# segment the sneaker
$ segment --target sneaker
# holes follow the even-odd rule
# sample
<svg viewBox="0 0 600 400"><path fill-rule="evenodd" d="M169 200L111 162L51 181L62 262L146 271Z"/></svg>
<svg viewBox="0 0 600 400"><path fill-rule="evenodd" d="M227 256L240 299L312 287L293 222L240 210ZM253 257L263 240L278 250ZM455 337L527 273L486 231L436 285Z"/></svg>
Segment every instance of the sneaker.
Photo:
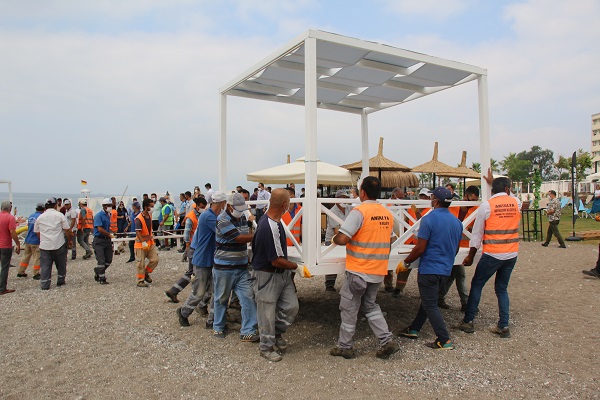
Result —
<svg viewBox="0 0 600 400"><path fill-rule="evenodd" d="M190 325L190 324L187 317L184 317L181 312L181 308L177 308L176 311L180 325L180 326L185 327L189 327Z"/></svg>
<svg viewBox="0 0 600 400"><path fill-rule="evenodd" d="M130 258L130 259L126 261L126 263L130 263L135 261L135 258Z"/></svg>
<svg viewBox="0 0 600 400"><path fill-rule="evenodd" d="M152 283L153 281L149 273L147 272L146 271L144 280L148 283Z"/></svg>
<svg viewBox="0 0 600 400"><path fill-rule="evenodd" d="M419 334L419 331L413 330L409 326L400 331L399 331L397 335L400 336L406 337L411 339L415 339L418 338Z"/></svg>
<svg viewBox="0 0 600 400"><path fill-rule="evenodd" d="M438 303L438 307L442 309L450 309L450 306L444 301L446 300L439 300Z"/></svg>
<svg viewBox="0 0 600 400"><path fill-rule="evenodd" d="M275 362L281 361L283 358L281 355L272 349L271 349L264 351L260 351L260 355L264 358L268 360L268 361Z"/></svg>
<svg viewBox="0 0 600 400"><path fill-rule="evenodd" d="M453 344L449 339L447 342L443 343L441 341L437 340L432 343L425 344L429 347L436 350L453 350L454 348Z"/></svg>
<svg viewBox="0 0 600 400"><path fill-rule="evenodd" d="M542 243L541 245L544 247L548 247L549 245L549 243Z"/></svg>
<svg viewBox="0 0 600 400"><path fill-rule="evenodd" d="M326 286L325 290L331 292L336 292L336 290L334 286Z"/></svg>
<svg viewBox="0 0 600 400"><path fill-rule="evenodd" d="M90 258L92 255L92 253L88 254L87 254L82 257L82 259L86 260Z"/></svg>
<svg viewBox="0 0 600 400"><path fill-rule="evenodd" d="M562 248L567 248L567 246L563 244L564 245L560 245L557 247Z"/></svg>
<svg viewBox="0 0 600 400"><path fill-rule="evenodd" d="M179 301L177 297L177 294L172 293L170 290L166 290L168 291L165 291L166 296L174 303L178 303Z"/></svg>
<svg viewBox="0 0 600 400"><path fill-rule="evenodd" d="M490 332L496 334L502 338L510 338L511 336L510 331L508 327L505 327L501 328L497 326L495 326L490 329Z"/></svg>
<svg viewBox="0 0 600 400"><path fill-rule="evenodd" d="M217 330L213 331L213 337L221 339L224 339L225 337L225 333L222 331L215 331Z"/></svg>
<svg viewBox="0 0 600 400"><path fill-rule="evenodd" d="M400 350L399 346L395 341L391 340L383 346L378 349L376 353L376 357L382 359L386 359L390 357L392 355Z"/></svg>
<svg viewBox="0 0 600 400"><path fill-rule="evenodd" d="M400 289L394 289L392 293L392 297L397 298L399 298L401 296L402 292Z"/></svg>
<svg viewBox="0 0 600 400"><path fill-rule="evenodd" d="M19 273L18 272L17 277L26 277L29 275L25 273Z"/></svg>
<svg viewBox="0 0 600 400"><path fill-rule="evenodd" d="M144 281L142 280L137 282L137 287L148 287L148 284Z"/></svg>
<svg viewBox="0 0 600 400"><path fill-rule="evenodd" d="M284 351L286 350L288 346L287 341L281 336L283 335L276 335L275 345L278 349L280 351Z"/></svg>
<svg viewBox="0 0 600 400"><path fill-rule="evenodd" d="M242 342L251 342L255 343L260 341L260 337L259 334L255 333L251 333L253 334L241 335L240 334L240 338Z"/></svg>
<svg viewBox="0 0 600 400"><path fill-rule="evenodd" d="M40 280L41 278L40 274L35 274L33 277L34 280Z"/></svg>
<svg viewBox="0 0 600 400"><path fill-rule="evenodd" d="M99 278L99 284L103 285L107 285L110 283L108 282L107 282L106 278Z"/></svg>
<svg viewBox="0 0 600 400"><path fill-rule="evenodd" d="M341 349L340 347L336 346L330 350L330 355L335 356L342 357L346 359L352 359L356 357L356 354L353 348L345 349Z"/></svg>
<svg viewBox="0 0 600 400"><path fill-rule="evenodd" d="M462 321L461 324L456 327L458 329L466 333L474 333L474 324L471 320L471 322L466 322Z"/></svg>
<svg viewBox="0 0 600 400"><path fill-rule="evenodd" d="M600 274L596 269L593 269L589 270L583 270L582 272L583 274L591 277L600 278Z"/></svg>
<svg viewBox="0 0 600 400"><path fill-rule="evenodd" d="M59 287L66 285L66 283L64 282L57 282L56 286Z"/></svg>

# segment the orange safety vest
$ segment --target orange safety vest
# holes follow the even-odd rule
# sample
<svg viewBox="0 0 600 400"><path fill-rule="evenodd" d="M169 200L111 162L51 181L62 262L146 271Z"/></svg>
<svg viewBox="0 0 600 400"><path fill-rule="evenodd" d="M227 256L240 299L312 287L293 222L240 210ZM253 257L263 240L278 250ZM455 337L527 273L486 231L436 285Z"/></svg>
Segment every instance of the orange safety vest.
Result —
<svg viewBox="0 0 600 400"><path fill-rule="evenodd" d="M154 243L152 233L152 226L147 226L146 223L145 219L142 214L142 212L140 212L136 218L136 219L140 220L141 224L141 236L144 237L150 236L150 240L146 240L148 246L152 246ZM136 236L134 246L134 248L141 249L143 249L142 243L143 242L138 239L137 233Z"/></svg>
<svg viewBox="0 0 600 400"><path fill-rule="evenodd" d="M363 214L363 223L361 227L354 235L346 246L346 270L362 273L377 275L387 275L388 263L390 251L390 239L393 228L393 216L385 207L378 203L363 203L353 209Z"/></svg>
<svg viewBox="0 0 600 400"><path fill-rule="evenodd" d="M416 235L412 235L414 236L410 238L404 243L407 244L412 244L416 245L417 244L417 240ZM407 211L415 220L418 220L416 213L411 209L413 208L408 208ZM421 211L421 216L425 215L430 209L431 208L420 208L422 209L417 209ZM409 219L408 222L410 226L414 225L413 221Z"/></svg>
<svg viewBox="0 0 600 400"><path fill-rule="evenodd" d="M490 207L490 216L485 222L485 227L483 237L483 253L509 253L518 251L519 233L519 226L521 215L519 211L517 199L510 196L499 196L488 200Z"/></svg>
<svg viewBox="0 0 600 400"><path fill-rule="evenodd" d="M291 228L290 226L290 231L295 239L300 245L301 241L302 220L301 216ZM282 217L283 222L287 225L292 221L291 215L288 210ZM293 246L293 243L291 239L286 237L287 246ZM296 214L303 208L297 204Z"/></svg>
<svg viewBox="0 0 600 400"><path fill-rule="evenodd" d="M194 210L191 210L185 217L184 221L189 218L192 222L192 227L190 231L190 237L189 235L190 242L191 242L198 224L198 218Z"/></svg>
<svg viewBox="0 0 600 400"><path fill-rule="evenodd" d="M110 225L110 231L113 232L117 232L118 228L117 227L117 211L114 209L111 210Z"/></svg>
<svg viewBox="0 0 600 400"><path fill-rule="evenodd" d="M464 248L469 248L470 238L463 233L459 244L459 247ZM461 222L468 217L478 209L478 206L474 206L469 208L463 219ZM452 214L458 218L459 218L460 208L462 207L450 207L449 209ZM472 227L474 223L474 221L473 221L465 228Z"/></svg>
<svg viewBox="0 0 600 400"><path fill-rule="evenodd" d="M83 210L85 210L85 217L83 218L79 217L77 226L78 230L85 229L93 229L93 213L91 209L84 205Z"/></svg>

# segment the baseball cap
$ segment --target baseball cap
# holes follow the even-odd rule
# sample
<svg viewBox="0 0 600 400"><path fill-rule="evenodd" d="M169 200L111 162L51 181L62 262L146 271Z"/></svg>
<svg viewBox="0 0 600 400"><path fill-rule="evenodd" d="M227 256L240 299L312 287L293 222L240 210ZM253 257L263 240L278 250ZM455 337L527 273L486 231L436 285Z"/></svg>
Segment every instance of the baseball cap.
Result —
<svg viewBox="0 0 600 400"><path fill-rule="evenodd" d="M165 197L161 197L157 200L160 202L166 202L166 198Z"/></svg>
<svg viewBox="0 0 600 400"><path fill-rule="evenodd" d="M422 188L418 194L421 195L431 196L430 195L431 193L429 189L425 188Z"/></svg>
<svg viewBox="0 0 600 400"><path fill-rule="evenodd" d="M36 207L36 211L40 211L44 210L45 207L43 203L37 203Z"/></svg>
<svg viewBox="0 0 600 400"><path fill-rule="evenodd" d="M132 206L134 206L139 209L141 209L141 205L138 201L134 201L132 204Z"/></svg>
<svg viewBox="0 0 600 400"><path fill-rule="evenodd" d="M247 210L247 207L245 203L244 197L239 193L235 193L231 195L227 198L227 203L233 206L233 208L237 211L243 211ZM214 199L214 194L213 197Z"/></svg>
<svg viewBox="0 0 600 400"><path fill-rule="evenodd" d="M337 190L335 196L335 198L349 198L349 193L344 190Z"/></svg>
<svg viewBox="0 0 600 400"><path fill-rule="evenodd" d="M439 200L441 201L450 202L452 201L452 194L449 190L444 187L439 186L429 193L431 194Z"/></svg>
<svg viewBox="0 0 600 400"><path fill-rule="evenodd" d="M112 200L110 198L106 198L102 201L102 205L112 205Z"/></svg>
<svg viewBox="0 0 600 400"><path fill-rule="evenodd" d="M46 206L50 205L54 205L58 203L57 202L56 198L52 197L48 198L47 197L45 204Z"/></svg>
<svg viewBox="0 0 600 400"><path fill-rule="evenodd" d="M217 203L222 202L227 200L227 197L224 192L220 191L217 191L213 193L211 197L211 203Z"/></svg>
<svg viewBox="0 0 600 400"><path fill-rule="evenodd" d="M71 201L69 199L65 199L63 202L63 205L71 204Z"/></svg>

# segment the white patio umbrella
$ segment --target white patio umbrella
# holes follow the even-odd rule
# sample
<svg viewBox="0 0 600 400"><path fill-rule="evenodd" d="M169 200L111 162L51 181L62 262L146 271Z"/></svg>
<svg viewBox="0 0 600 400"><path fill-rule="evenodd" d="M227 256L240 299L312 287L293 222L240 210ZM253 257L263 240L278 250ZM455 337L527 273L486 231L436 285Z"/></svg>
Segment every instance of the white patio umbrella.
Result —
<svg viewBox="0 0 600 400"><path fill-rule="evenodd" d="M247 178L248 181L274 184L305 183L305 160L302 156L293 162L254 172L248 173ZM317 183L321 184L354 186L358 177L358 173L354 173L344 168L317 160Z"/></svg>

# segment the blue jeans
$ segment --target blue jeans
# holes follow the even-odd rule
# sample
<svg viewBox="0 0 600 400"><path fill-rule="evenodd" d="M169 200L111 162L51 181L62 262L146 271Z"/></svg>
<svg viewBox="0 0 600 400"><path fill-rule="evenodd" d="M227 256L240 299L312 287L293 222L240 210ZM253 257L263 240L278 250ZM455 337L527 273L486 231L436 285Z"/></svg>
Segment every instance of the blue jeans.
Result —
<svg viewBox="0 0 600 400"><path fill-rule="evenodd" d="M226 316L226 311L228 306L230 295L233 290L238 297L241 305L242 326L240 331L241 335L249 335L257 332L257 310L253 295L251 276L247 268L239 269L221 269L213 268L214 306L214 317L213 330L223 332L225 328Z"/></svg>
<svg viewBox="0 0 600 400"><path fill-rule="evenodd" d="M420 331L428 318L439 341L443 343L447 342L450 338L444 319L438 306L439 294L440 288L443 288L449 276L430 274L419 274L417 279L420 297L420 304L418 312L415 318L411 324L409 329Z"/></svg>
<svg viewBox="0 0 600 400"><path fill-rule="evenodd" d="M498 299L499 315L498 328L508 327L509 317L509 297L507 289L511 274L518 258L516 257L506 260L499 260L487 254L483 254L476 268L472 281L467 306L467 310L464 317L464 322L471 322L474 318L480 302L482 290L489 279L496 273L495 284L495 292Z"/></svg>

